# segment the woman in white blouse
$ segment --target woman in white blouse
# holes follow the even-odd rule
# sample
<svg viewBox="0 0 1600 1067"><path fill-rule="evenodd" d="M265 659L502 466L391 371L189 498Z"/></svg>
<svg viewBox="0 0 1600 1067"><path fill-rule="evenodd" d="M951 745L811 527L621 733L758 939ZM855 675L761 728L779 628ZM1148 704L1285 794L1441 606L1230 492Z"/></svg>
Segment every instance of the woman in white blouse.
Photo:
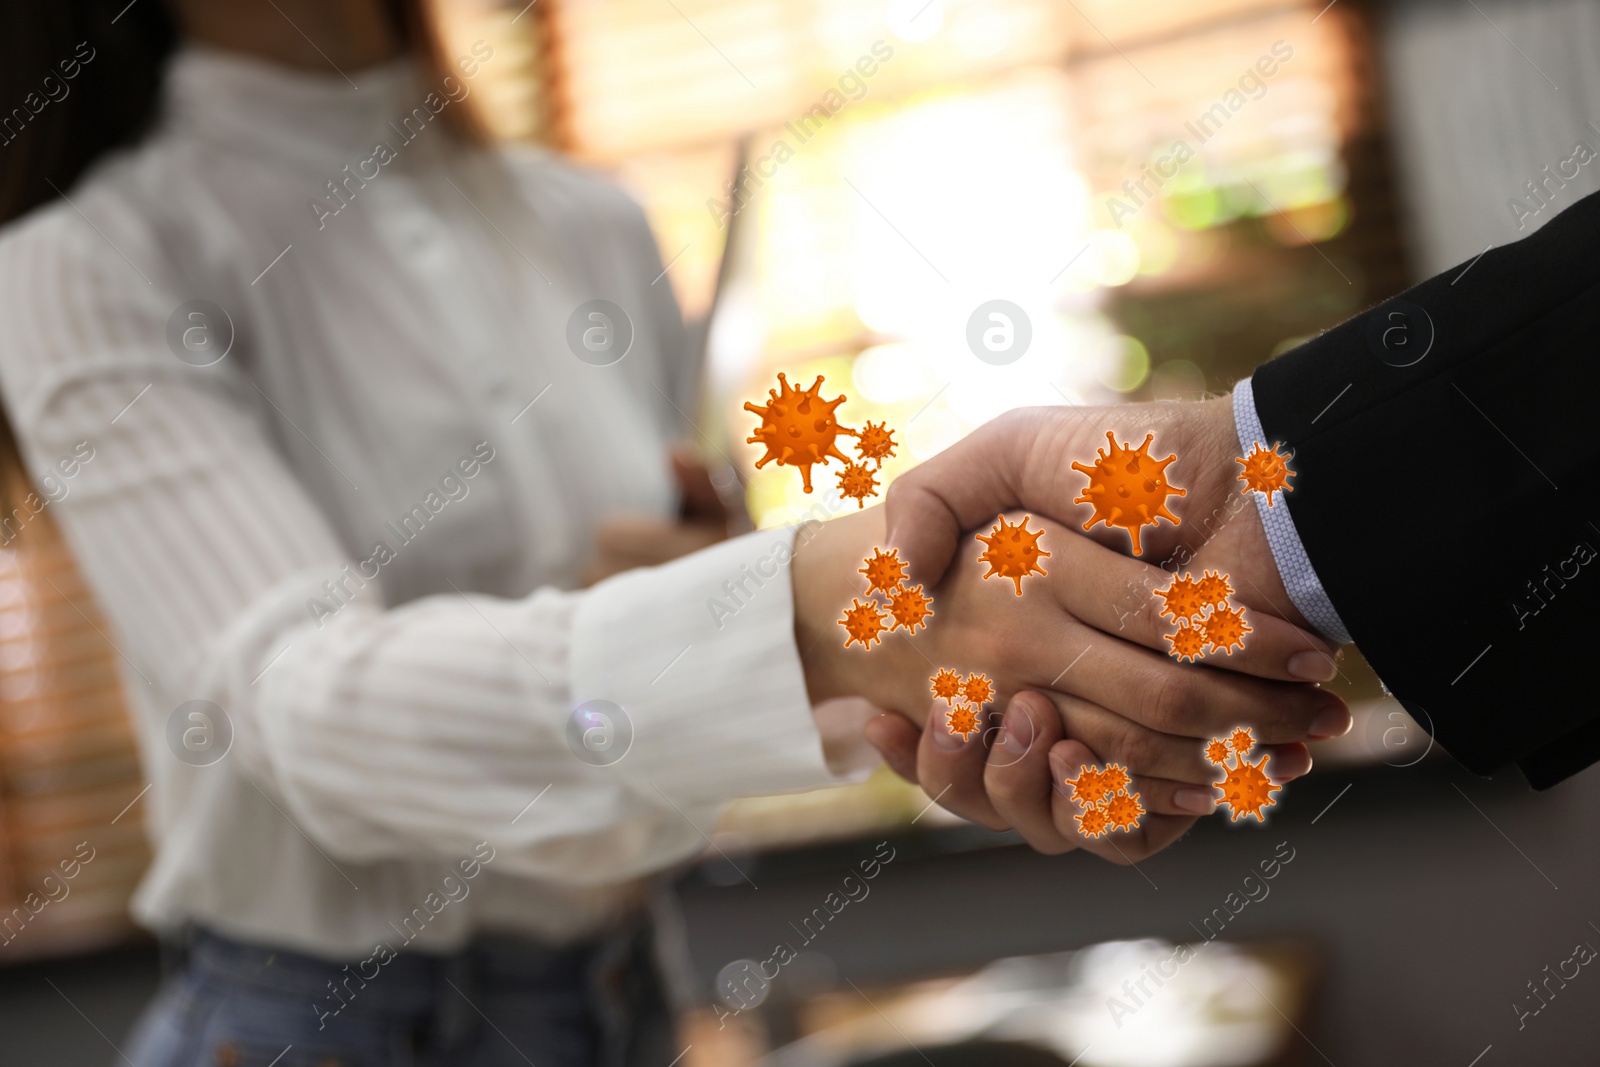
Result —
<svg viewBox="0 0 1600 1067"><path fill-rule="evenodd" d="M643 217L615 188L542 152L487 150L460 133L473 79L494 51L482 43L437 65L406 59L409 21L379 0L3 0L4 88L22 102L0 139L0 379L21 457L36 476L91 447L55 512L110 621L152 786L142 806L157 852L133 906L140 921L187 946L185 960L122 1053L141 1066L277 1063L576 1064L674 1058L639 927L644 877L696 854L728 798L836 783L863 768L863 715L831 698L853 694L924 720L930 662L986 670L1005 694L1056 684L1048 718L1028 722L1067 761L1132 761L1154 815L1119 850L1134 859L1174 839L1207 804L1185 789L1194 745L1167 735L1175 692L1193 698L1199 723L1258 723L1292 770L1319 696L1293 685L1219 673L1207 689L1175 684L1174 664L1116 636L1115 597L1147 567L1053 527L1050 593L1016 599L966 565L937 590L938 625L911 641L845 652L835 620L858 586L859 559L886 540L878 509L850 514L796 539L793 530L760 532L578 590L608 517L645 515L605 542L631 561L657 562L685 537L668 448L692 432L682 327ZM1044 746L999 781L1002 821L1046 827L1053 817ZM634 337L620 361L581 359L566 333L595 299L623 308ZM1281 680L1288 640L1268 629L1245 668Z"/></svg>

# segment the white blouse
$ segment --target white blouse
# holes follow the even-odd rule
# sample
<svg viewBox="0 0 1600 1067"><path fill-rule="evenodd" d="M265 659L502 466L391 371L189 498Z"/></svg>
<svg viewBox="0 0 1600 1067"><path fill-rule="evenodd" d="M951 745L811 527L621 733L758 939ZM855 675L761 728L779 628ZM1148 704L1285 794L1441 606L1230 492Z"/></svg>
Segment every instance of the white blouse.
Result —
<svg viewBox="0 0 1600 1067"><path fill-rule="evenodd" d="M234 936L332 956L368 956L378 941L442 951L487 928L564 941L597 931L640 898L638 878L702 850L720 805L732 797L830 784L793 639L788 577L767 581L730 617L707 609L748 566L770 572L787 530L752 534L675 563L572 592L599 520L622 510L668 516L677 504L664 448L684 435L690 378L678 313L641 212L616 188L542 152L473 150L449 139L407 64L325 79L192 48L173 61L160 127L137 148L105 162L57 202L0 231L0 390L35 478L78 456L63 499L50 505L109 620L152 787L141 803L157 854L134 902L137 917L158 929L197 921ZM631 350L611 366L578 359L566 338L573 311L594 298L618 304L634 325ZM622 707L634 734L624 757L599 767L574 755L573 709L597 698ZM178 309L198 299L221 307L235 330L226 358L204 367L227 328ZM225 722L192 718L198 699L220 706Z"/></svg>

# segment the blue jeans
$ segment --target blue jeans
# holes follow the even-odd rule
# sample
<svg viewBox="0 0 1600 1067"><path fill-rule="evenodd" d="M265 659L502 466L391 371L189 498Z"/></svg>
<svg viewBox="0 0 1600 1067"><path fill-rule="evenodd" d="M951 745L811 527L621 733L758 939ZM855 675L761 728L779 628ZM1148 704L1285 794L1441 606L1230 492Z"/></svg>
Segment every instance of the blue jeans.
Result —
<svg viewBox="0 0 1600 1067"><path fill-rule="evenodd" d="M601 942L556 949L508 938L483 938L450 957L403 953L381 964L341 964L198 932L193 935L179 971L167 980L137 1026L125 1055L140 1067L528 1067L625 1067L637 1063L669 1064L675 1054L669 1018L644 931L637 930Z"/></svg>

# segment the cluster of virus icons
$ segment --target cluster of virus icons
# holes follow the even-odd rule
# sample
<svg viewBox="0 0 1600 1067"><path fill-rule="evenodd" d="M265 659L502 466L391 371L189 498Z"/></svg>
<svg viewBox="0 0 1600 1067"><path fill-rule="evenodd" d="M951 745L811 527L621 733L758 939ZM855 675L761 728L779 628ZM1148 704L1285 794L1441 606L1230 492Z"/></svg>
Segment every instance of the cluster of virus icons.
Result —
<svg viewBox="0 0 1600 1067"><path fill-rule="evenodd" d="M792 387L782 372L778 374L779 389L770 389L768 404L760 406L748 401L744 409L761 416L761 423L747 442L764 445L766 452L755 464L758 469L770 462L799 469L805 494L813 492L811 467L838 459L844 467L837 475L841 495L858 500L858 508L864 508L866 498L878 495L877 475L885 458L893 457L897 443L885 423L866 422L860 430L841 425L835 411L848 398L842 394L828 401L820 393L824 378L819 374L811 387L802 391ZM839 437L855 437L857 457L854 461L839 450Z"/></svg>
<svg viewBox="0 0 1600 1067"><path fill-rule="evenodd" d="M1176 632L1165 635L1172 656L1180 660L1197 660L1208 651L1231 654L1234 647L1244 648L1244 635L1253 630L1244 620L1244 608L1231 608L1228 599L1234 592L1227 575L1208 570L1197 580L1187 573L1175 577L1167 587L1155 593L1164 602L1160 614L1176 623Z"/></svg>
<svg viewBox="0 0 1600 1067"><path fill-rule="evenodd" d="M1131 778L1125 766L1112 763L1102 768L1086 765L1080 766L1078 777L1065 779L1065 784L1071 789L1070 798L1081 808L1075 819L1081 833L1088 838L1097 838L1114 830L1131 831L1137 827L1145 811L1140 802L1140 795L1131 790Z"/></svg>
<svg viewBox="0 0 1600 1067"><path fill-rule="evenodd" d="M766 447L756 467L771 463L799 469L805 493L812 493L812 468L838 459L844 468L837 475L840 493L864 508L866 499L878 495L878 473L897 448L891 429L868 421L860 430L841 425L835 413L848 397L822 398L822 375L806 390L795 389L782 372L765 405L744 404L762 420L748 442ZM1091 464L1071 463L1089 482L1075 502L1094 508L1085 531L1101 523L1127 532L1133 554L1142 556L1141 530L1164 519L1178 526L1182 520L1167 508L1167 499L1188 492L1170 483L1165 473L1177 454L1158 459L1151 454L1152 432L1137 449L1107 430L1108 445ZM1229 600L1234 592L1227 575L1207 570L1198 579L1185 572L1156 594L1164 603L1160 614L1176 623L1176 632L1165 635L1173 658L1195 662L1208 652L1230 654L1252 630ZM933 616L933 601L922 585L912 585L896 549L876 549L859 569L869 585L865 597L853 597L839 622L846 633L845 648L859 643L865 650L896 630L914 634ZM1109 763L1104 769L1081 766L1078 778L1064 780L1081 811L1075 818L1082 833L1091 838L1136 828L1145 812L1126 767ZM1274 803L1271 794L1279 790L1262 771L1268 756L1253 765L1245 758L1255 744L1248 729L1242 727L1204 746L1205 757L1227 774L1219 784L1234 821L1247 813L1262 821L1261 809ZM1028 529L1031 515L1014 524L999 515L991 532L975 536L985 547L978 559L990 568L983 578L1011 579L1020 598L1025 577L1047 575L1041 561L1051 555L1039 546L1044 531ZM984 675L940 667L930 680L933 695L947 703L946 729L966 740L981 731L984 705L995 697L995 685ZM1237 458L1245 491L1263 493L1270 508L1274 492L1293 490L1287 456L1256 441L1246 457ZM839 450L839 437L855 437L855 459Z"/></svg>
<svg viewBox="0 0 1600 1067"><path fill-rule="evenodd" d="M1204 746L1203 753L1208 762L1223 769L1226 777L1216 785L1224 794L1220 803L1230 809L1231 821L1253 815L1258 822L1265 822L1262 809L1276 804L1272 794L1283 787L1271 782L1263 769L1270 756L1264 754L1257 763L1252 764L1247 758L1256 744L1249 728L1239 727L1231 732L1226 739L1214 738Z"/></svg>
<svg viewBox="0 0 1600 1067"><path fill-rule="evenodd" d="M839 623L847 631L846 648L858 642L865 648L881 640L881 634L903 628L910 634L927 625L926 620L933 616L932 601L921 585L909 585L906 579L906 567L895 549L885 551L880 548L864 560L858 572L866 577L869 587L866 601L854 597Z"/></svg>
<svg viewBox="0 0 1600 1067"><path fill-rule="evenodd" d="M949 734L962 736L964 741L980 730L983 705L990 701L996 692L993 684L984 674L970 673L963 679L959 673L949 668L940 668L930 680L932 692L936 698L942 699L950 706L946 721Z"/></svg>

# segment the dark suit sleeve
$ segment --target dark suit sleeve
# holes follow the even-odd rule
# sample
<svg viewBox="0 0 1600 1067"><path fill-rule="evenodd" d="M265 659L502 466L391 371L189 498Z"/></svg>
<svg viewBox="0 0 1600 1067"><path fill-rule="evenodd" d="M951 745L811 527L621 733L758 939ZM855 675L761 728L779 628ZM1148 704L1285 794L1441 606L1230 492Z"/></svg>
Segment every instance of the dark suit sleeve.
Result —
<svg viewBox="0 0 1600 1067"><path fill-rule="evenodd" d="M1517 762L1534 786L1542 789L1600 760L1600 703L1591 684L1600 652L1600 505L1595 494L1600 448L1600 193L1576 202L1532 235L1443 273L1257 369L1251 385L1267 440L1287 443L1297 473L1287 507L1310 559L1351 637L1393 693L1451 755L1481 775Z"/></svg>

